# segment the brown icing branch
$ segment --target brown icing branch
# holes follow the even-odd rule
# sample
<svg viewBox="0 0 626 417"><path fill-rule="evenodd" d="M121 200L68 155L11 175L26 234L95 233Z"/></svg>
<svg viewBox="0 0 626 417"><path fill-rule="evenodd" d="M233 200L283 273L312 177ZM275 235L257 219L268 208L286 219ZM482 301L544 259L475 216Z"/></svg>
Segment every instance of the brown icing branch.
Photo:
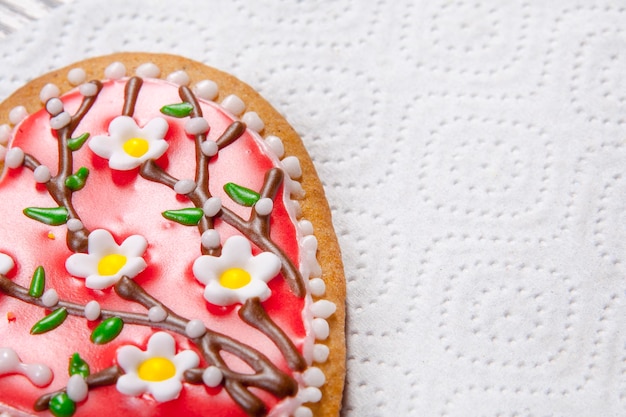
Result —
<svg viewBox="0 0 626 417"><path fill-rule="evenodd" d="M32 171L36 171L34 170L41 165L39 161L33 156L27 153L25 153L23 165Z"/></svg>
<svg viewBox="0 0 626 417"><path fill-rule="evenodd" d="M260 216L253 209L249 220L244 220L226 207L222 207L222 210L216 215L224 221L238 230L264 251L274 253L281 260L283 276L296 296L303 298L306 292L304 280L298 269L285 253L270 237L270 215ZM284 178L284 172L278 168L271 168L265 175L264 183L261 188L261 197L268 197L274 200Z"/></svg>
<svg viewBox="0 0 626 417"><path fill-rule="evenodd" d="M65 184L66 179L73 174L73 158L72 151L68 146L68 142L78 125L89 111L95 102L102 88L102 83L98 80L89 82L96 86L96 94L83 97L81 104L75 114L71 116L69 124L59 129L54 130L57 136L58 150L58 169L57 174L46 183L46 187L50 195L59 206L65 207L68 211L68 218L81 220L73 206L72 199L73 191L68 188ZM89 232L84 228L77 231L67 231L67 244L70 249L75 252L86 252L88 241L87 237Z"/></svg>
<svg viewBox="0 0 626 417"><path fill-rule="evenodd" d="M293 343L281 328L272 320L263 307L259 299L255 297L247 300L238 313L242 320L248 324L258 329L274 342L276 346L280 349L290 368L295 371L301 371L305 370L307 365L304 359Z"/></svg>
<svg viewBox="0 0 626 417"><path fill-rule="evenodd" d="M30 296L28 289L17 284L0 273L0 292L29 304L41 307L45 309L58 308L65 308L69 315L81 317L85 317L85 306L80 304L74 303L68 301L60 300L55 306L51 307L46 306L40 298ZM101 312L101 318L104 319L117 316L123 318L124 322L128 324L134 324L150 326L152 324L146 315L136 313L124 312L103 309Z"/></svg>
<svg viewBox="0 0 626 417"><path fill-rule="evenodd" d="M85 378L85 381L89 389L115 384L121 375L123 375L123 369L115 365L90 375ZM42 395L36 401L33 407L35 411L43 411L48 409L50 400L57 395L66 392L66 388Z"/></svg>
<svg viewBox="0 0 626 417"><path fill-rule="evenodd" d="M235 121L230 125L226 129L222 134L216 141L219 151L220 150L226 147L235 141L242 136L245 131L246 127L245 123L239 121Z"/></svg>
<svg viewBox="0 0 626 417"><path fill-rule="evenodd" d="M135 107L140 90L143 83L142 79L138 77L131 77L128 81L125 87L124 106L123 104L122 115L132 117L134 113Z"/></svg>
<svg viewBox="0 0 626 417"><path fill-rule="evenodd" d="M268 391L280 398L293 395L297 392L297 383L290 377L278 369L266 356L249 346L225 335L206 329L206 333L199 338L191 339L201 352L205 360L210 364L217 367L222 373L225 379L224 386L235 402L241 406L250 415L263 415L257 411L259 404L265 408L260 399L246 388L251 386ZM163 322L153 323L152 326L168 330L186 336L186 328L189 320L178 315L159 301L147 293L143 288L127 277L123 277L115 286L116 293L124 299L138 303L148 309L157 306L163 309L167 314L166 318ZM249 365L256 373L250 374L232 371L220 354L221 350L235 355ZM255 323L254 327L260 326L264 325ZM252 403L254 410L249 408ZM284 347L279 347L282 352Z"/></svg>
<svg viewBox="0 0 626 417"><path fill-rule="evenodd" d="M260 199L265 198L270 198L273 202L284 179L284 174L282 170L275 168L269 170L265 173L264 182L260 191ZM264 215L259 215L256 210L252 210L249 221L250 227L257 233L269 237L270 229L270 221L271 213Z"/></svg>
<svg viewBox="0 0 626 417"><path fill-rule="evenodd" d="M209 182L208 157L202 152L201 147L202 143L207 140L207 132L194 134L196 166L195 173L195 180L196 186L193 192L189 196L197 207L202 207L197 205L200 202L206 201L209 197L208 188ZM190 115L192 117L203 117L202 110L196 97L192 91L186 86L179 87L179 95L182 100L191 104L192 108ZM198 227L200 234L214 227L213 219L203 215L199 223ZM201 252L204 254L210 254L207 249L201 246Z"/></svg>
<svg viewBox="0 0 626 417"><path fill-rule="evenodd" d="M198 348L206 362L220 369L224 377L224 386L235 402L239 405L251 416L264 415L265 407L261 400L247 388L252 387L262 389L282 398L296 394L298 387L295 380L280 370L263 354L251 347L232 338L207 328L203 336L191 340ZM122 277L114 287L117 294L122 298L139 304L149 309L157 305L168 314L163 322L152 322L145 314L106 310L101 310L101 318L118 317L126 324L133 324L165 330L187 337L186 327L190 320L178 315L148 293L139 285L127 277ZM48 309L39 298L30 296L27 289L15 283L0 273L0 292L27 303ZM251 374L232 371L221 355L222 350L238 357L250 366L255 372ZM109 368L107 372L95 374L93 380L87 382L90 387L109 385L116 382L119 372L116 377L111 377ZM64 307L69 315L85 317L85 306L61 300L54 308ZM283 342L279 339L272 339L282 352L290 349L279 344ZM252 316L252 326L260 329L268 325L265 323L256 323ZM193 372L190 376L191 381L197 383L198 378L193 378ZM48 399L62 391L49 394ZM43 406L38 401L39 407Z"/></svg>
<svg viewBox="0 0 626 417"><path fill-rule="evenodd" d="M225 335L206 328L206 333L198 338L190 338L185 330L190 320L177 314L149 294L139 285L127 277L122 277L114 287L116 293L123 299L140 304L147 309L157 306L166 311L166 318L159 322L150 321L148 314L109 310L101 310L101 318L118 317L126 324L139 325L168 331L189 338L209 365L217 367L223 375L223 386L235 402L250 416L264 416L267 412L265 404L255 393L259 388L280 398L296 395L299 386L293 378L279 369L263 354L249 345ZM280 247L270 237L270 214L260 215L253 209L247 221L223 206L216 217L233 226L262 250L274 253L282 262L282 274L295 294L302 298L305 294L304 280L296 267ZM79 123L91 108L102 88L102 83L94 81L98 94L85 98L67 126L57 130L59 161L58 173L46 183L48 191L57 204L66 208L71 219L81 219L72 204L72 190L65 186L65 180L74 172L72 152L67 145ZM239 310L239 315L244 322L262 332L274 343L285 358L289 367L296 372L306 369L306 362L293 343L265 311L259 300L255 298L247 301ZM206 133L195 134L196 164L195 189L187 195L196 208L201 208L210 196L208 165L212 160L202 152L202 145L207 139ZM144 178L167 186L173 189L179 180L161 168L152 159L140 165L140 173ZM30 296L29 291L0 274L0 291L21 301L47 309L40 298ZM260 197L275 200L284 181L284 172L276 167L267 171L260 192ZM138 77L133 77L126 84L122 114L132 118L143 81ZM123 371L115 365L87 378L89 388L114 384ZM229 126L216 141L218 151L233 143L244 134L247 125L237 120ZM75 252L86 252L89 232L84 228L74 232L68 230L68 247ZM189 88L181 87L178 92L182 100L192 104L191 117L202 117L202 111L197 99ZM250 367L252 372L243 373L232 370L223 357L223 351L236 356ZM69 315L85 317L85 306L61 299L54 308L65 308ZM64 391L60 390L40 397L35 406L38 410L46 409L51 398ZM192 383L201 383L203 370L195 369L185 372L185 379ZM198 227L201 234L214 227L214 218L204 215ZM41 164L33 157L26 154L24 165L33 171ZM202 248L203 253L215 256L220 254L221 248L207 250Z"/></svg>
<svg viewBox="0 0 626 417"><path fill-rule="evenodd" d="M271 252L277 255L281 261L283 275L289 284L292 291L299 297L303 297L306 292L303 278L297 268L284 252L270 237L270 215L259 216L253 209L249 220L245 220L223 206L221 211L216 215L238 230L263 250ZM187 196L197 208L202 208L207 199L211 197L209 190L208 165L210 159L201 152L201 144L206 138L206 134L197 134L195 138L196 160L196 188ZM140 174L146 179L163 184L173 189L178 180L159 167L154 161L150 160L142 164ZM275 167L266 173L260 196L270 198L274 200L284 179L283 171ZM242 136L247 126L239 121L235 121L228 127L216 141L219 150L229 145ZM179 89L179 95L182 100L192 104L193 108L190 114L193 117L202 117L202 111L196 97L188 87L182 85ZM203 216L198 226L200 234L213 227L214 219ZM219 256L220 250L208 250L202 246L202 253L214 256ZM129 101L127 91L125 101Z"/></svg>

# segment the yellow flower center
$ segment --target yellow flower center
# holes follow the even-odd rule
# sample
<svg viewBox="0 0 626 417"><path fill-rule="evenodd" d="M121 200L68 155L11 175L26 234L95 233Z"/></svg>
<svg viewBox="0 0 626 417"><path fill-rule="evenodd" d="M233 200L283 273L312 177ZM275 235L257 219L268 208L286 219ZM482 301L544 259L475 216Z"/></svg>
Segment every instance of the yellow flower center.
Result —
<svg viewBox="0 0 626 417"><path fill-rule="evenodd" d="M124 255L116 254L111 254L105 256L101 258L98 264L98 274L102 276L109 276L117 274L122 267L126 264L127 259Z"/></svg>
<svg viewBox="0 0 626 417"><path fill-rule="evenodd" d="M126 153L133 157L138 158L144 155L149 149L149 145L148 141L142 138L131 138L124 143L123 148Z"/></svg>
<svg viewBox="0 0 626 417"><path fill-rule="evenodd" d="M223 272L220 277L219 282L223 287L231 289L237 289L243 287L248 284L251 280L251 276L246 270L239 268L230 268Z"/></svg>
<svg viewBox="0 0 626 417"><path fill-rule="evenodd" d="M161 357L152 357L141 363L138 369L138 374L139 378L146 381L155 382L163 381L174 377L176 373L176 367L169 359Z"/></svg>

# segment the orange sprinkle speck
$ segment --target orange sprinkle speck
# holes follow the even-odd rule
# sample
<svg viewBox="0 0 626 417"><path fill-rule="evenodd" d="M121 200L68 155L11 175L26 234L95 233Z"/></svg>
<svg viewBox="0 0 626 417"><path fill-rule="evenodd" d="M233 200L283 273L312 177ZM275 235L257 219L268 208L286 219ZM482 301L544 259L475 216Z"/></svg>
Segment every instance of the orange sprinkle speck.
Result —
<svg viewBox="0 0 626 417"><path fill-rule="evenodd" d="M48 234L48 238L53 240L57 237L53 234L55 233L49 232Z"/></svg>
<svg viewBox="0 0 626 417"><path fill-rule="evenodd" d="M14 313L12 312L8 312L7 315L7 319L10 323L11 322L16 320L16 317Z"/></svg>

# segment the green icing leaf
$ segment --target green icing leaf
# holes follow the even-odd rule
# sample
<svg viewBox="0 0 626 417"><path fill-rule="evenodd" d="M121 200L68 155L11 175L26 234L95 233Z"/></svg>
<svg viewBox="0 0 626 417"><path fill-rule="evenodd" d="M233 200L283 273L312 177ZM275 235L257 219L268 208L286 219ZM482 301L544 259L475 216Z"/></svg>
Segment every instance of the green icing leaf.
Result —
<svg viewBox="0 0 626 417"><path fill-rule="evenodd" d="M124 324L123 320L118 317L111 317L101 322L93 331L91 335L91 341L95 344L105 344L115 339L121 332L123 328Z"/></svg>
<svg viewBox="0 0 626 417"><path fill-rule="evenodd" d="M76 405L74 401L70 399L66 392L62 392L52 397L49 402L49 409L55 417L71 417L76 411Z"/></svg>
<svg viewBox="0 0 626 417"><path fill-rule="evenodd" d="M69 189L73 191L77 191L81 189L85 186L86 180L89 174L89 170L85 167L81 167L75 174L71 175L65 180L65 184Z"/></svg>
<svg viewBox="0 0 626 417"><path fill-rule="evenodd" d="M160 110L163 114L174 117L179 118L187 117L191 112L194 108L192 104L187 102L181 102L183 103L172 104L163 106Z"/></svg>
<svg viewBox="0 0 626 417"><path fill-rule="evenodd" d="M73 151L76 151L80 149L84 144L87 140L89 138L90 134L86 132L79 136L75 138L70 138L67 143L68 148Z"/></svg>
<svg viewBox="0 0 626 417"><path fill-rule="evenodd" d="M85 378L87 378L90 374L90 368L87 362L82 359L78 353L74 353L70 358L68 371L70 376L77 374L79 374Z"/></svg>
<svg viewBox="0 0 626 417"><path fill-rule="evenodd" d="M30 333L34 335L39 334L45 333L54 329L61 325L66 319L68 314L66 308L62 306L62 308L57 309L52 312L39 321L31 328Z"/></svg>
<svg viewBox="0 0 626 417"><path fill-rule="evenodd" d="M260 194L252 190L236 184L231 182L224 184L224 189L231 199L237 203L244 206L250 207L254 205L260 198Z"/></svg>
<svg viewBox="0 0 626 417"><path fill-rule="evenodd" d="M38 298L42 296L44 291L45 285L45 271L43 267L39 265L36 269L33 275L30 285L29 292L28 294L32 297Z"/></svg>
<svg viewBox="0 0 626 417"><path fill-rule="evenodd" d="M204 214L203 210L199 208L184 208L186 209L173 210L169 210L162 213L162 214L166 219L174 221L180 224L190 226L194 226L198 224Z"/></svg>
<svg viewBox="0 0 626 417"><path fill-rule="evenodd" d="M41 222L45 224L56 226L67 223L68 217L68 210L64 207L45 208L31 207L23 209L23 213L30 218Z"/></svg>

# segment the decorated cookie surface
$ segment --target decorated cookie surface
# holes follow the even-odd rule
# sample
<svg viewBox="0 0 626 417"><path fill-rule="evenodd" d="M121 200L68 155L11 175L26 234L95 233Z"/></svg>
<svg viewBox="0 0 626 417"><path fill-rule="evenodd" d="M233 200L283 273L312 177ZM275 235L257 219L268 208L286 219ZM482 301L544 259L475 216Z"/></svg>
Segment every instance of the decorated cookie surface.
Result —
<svg viewBox="0 0 626 417"><path fill-rule="evenodd" d="M338 414L344 375L343 297L344 287L340 257L322 188L299 138L277 112L246 85L228 75L180 57L142 54L120 54L85 61L42 77L17 92L0 107L8 119L0 128L0 155L5 160L0 186L2 225L0 229L0 409L12 415L99 416L305 416Z"/></svg>

